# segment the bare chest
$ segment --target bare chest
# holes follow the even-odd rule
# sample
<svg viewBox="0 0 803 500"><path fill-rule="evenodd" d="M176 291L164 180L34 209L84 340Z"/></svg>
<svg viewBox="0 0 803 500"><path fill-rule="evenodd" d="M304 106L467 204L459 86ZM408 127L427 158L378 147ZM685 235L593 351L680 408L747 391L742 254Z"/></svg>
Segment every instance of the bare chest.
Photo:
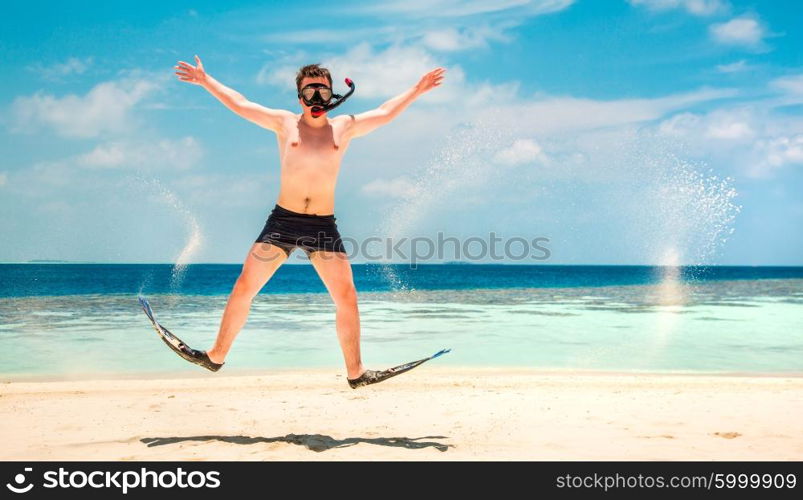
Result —
<svg viewBox="0 0 803 500"><path fill-rule="evenodd" d="M301 123L289 123L284 132L279 138L279 145L284 159L303 157L313 157L317 159L326 158L334 159L340 157L347 147L343 126L332 119L328 125L319 129L306 126Z"/></svg>

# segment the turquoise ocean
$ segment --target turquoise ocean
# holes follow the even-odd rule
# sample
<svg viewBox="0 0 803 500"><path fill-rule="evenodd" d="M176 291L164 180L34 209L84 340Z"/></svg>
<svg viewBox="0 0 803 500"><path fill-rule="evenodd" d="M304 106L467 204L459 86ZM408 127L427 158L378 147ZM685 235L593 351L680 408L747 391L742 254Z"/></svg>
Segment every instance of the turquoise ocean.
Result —
<svg viewBox="0 0 803 500"><path fill-rule="evenodd" d="M355 264L353 268L360 304L365 366L379 368L426 356L448 346L453 351L436 362L442 365L527 367L547 369L679 372L803 373L803 267L704 267L439 264L405 265ZM241 269L240 265L194 264L178 267L167 264L28 264L0 264L0 376L6 380L43 376L54 377L149 374L203 370L180 359L160 342L136 301L139 293L150 300L159 321L195 348L207 349L214 340L227 296ZM343 368L334 322L334 307L310 264L284 265L255 299L249 320L235 342L225 367L227 372L313 367Z"/></svg>

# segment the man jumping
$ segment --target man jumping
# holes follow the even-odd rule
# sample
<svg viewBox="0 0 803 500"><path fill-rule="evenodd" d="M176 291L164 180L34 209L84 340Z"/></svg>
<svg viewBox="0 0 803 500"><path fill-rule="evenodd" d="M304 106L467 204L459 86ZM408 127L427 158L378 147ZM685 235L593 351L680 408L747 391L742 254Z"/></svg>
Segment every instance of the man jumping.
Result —
<svg viewBox="0 0 803 500"><path fill-rule="evenodd" d="M241 272L228 299L215 343L208 351L194 350L179 341L179 355L212 371L219 370L236 336L244 325L254 298L296 247L305 251L336 306L336 330L345 361L349 386L353 388L381 381L390 376L363 367L360 351L360 325L356 291L351 267L340 238L334 214L335 187L342 160L351 139L365 135L394 119L418 97L442 83L446 69L439 67L425 74L416 85L373 110L354 115L327 116L328 111L345 99L332 93L332 79L328 70L316 64L301 67L296 76L296 85L302 113L269 108L253 102L217 81L206 73L200 58L195 55L196 67L181 60L175 68L179 79L203 87L237 115L276 133L280 163L280 189L277 202L246 258ZM353 83L347 79L347 83L354 89Z"/></svg>

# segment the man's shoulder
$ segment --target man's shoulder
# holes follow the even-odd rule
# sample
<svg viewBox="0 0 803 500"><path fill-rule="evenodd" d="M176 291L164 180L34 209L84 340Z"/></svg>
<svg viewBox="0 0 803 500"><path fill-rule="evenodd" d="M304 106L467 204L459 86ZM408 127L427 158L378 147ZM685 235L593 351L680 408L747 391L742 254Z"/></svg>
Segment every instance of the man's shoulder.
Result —
<svg viewBox="0 0 803 500"><path fill-rule="evenodd" d="M300 118L300 114L294 112L289 110L281 109L280 111L283 117L286 118L291 119Z"/></svg>
<svg viewBox="0 0 803 500"><path fill-rule="evenodd" d="M332 124L335 126L346 128L350 128L354 122L354 114L345 114L343 115L339 115L331 118Z"/></svg>

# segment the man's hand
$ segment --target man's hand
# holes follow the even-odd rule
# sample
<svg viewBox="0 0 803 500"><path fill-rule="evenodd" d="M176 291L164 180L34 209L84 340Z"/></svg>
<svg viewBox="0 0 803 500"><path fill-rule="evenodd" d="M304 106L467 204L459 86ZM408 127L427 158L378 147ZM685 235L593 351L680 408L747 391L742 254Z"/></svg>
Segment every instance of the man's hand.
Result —
<svg viewBox="0 0 803 500"><path fill-rule="evenodd" d="M446 70L440 67L429 72L423 76L416 86L416 90L420 95L430 90L435 87L440 85L443 79L443 75Z"/></svg>
<svg viewBox="0 0 803 500"><path fill-rule="evenodd" d="M206 82L207 76L204 70L203 65L199 57L195 55L195 59L197 63L197 67L195 67L190 64L183 61L178 62L179 66L175 66L176 74L180 80L199 85L204 85Z"/></svg>

